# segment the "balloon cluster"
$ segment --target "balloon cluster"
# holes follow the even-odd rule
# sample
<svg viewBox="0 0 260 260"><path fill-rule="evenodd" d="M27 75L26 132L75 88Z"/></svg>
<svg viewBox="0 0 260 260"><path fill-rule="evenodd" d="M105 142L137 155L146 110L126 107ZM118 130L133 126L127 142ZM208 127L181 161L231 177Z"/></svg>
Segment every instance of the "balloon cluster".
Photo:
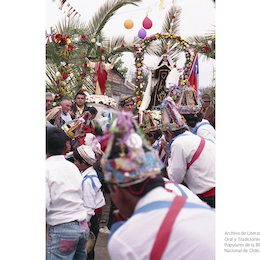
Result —
<svg viewBox="0 0 260 260"><path fill-rule="evenodd" d="M142 23L142 27L138 32L138 36L140 39L144 39L146 36L147 35L146 30L150 29L151 28L153 24L151 20L151 19L148 18L148 16L146 16L143 21ZM124 39L127 44L131 44L134 40L134 37L132 33L130 31L129 33L125 35ZM133 28L134 24L134 22L130 19L126 19L124 23L124 27L129 30Z"/></svg>
<svg viewBox="0 0 260 260"><path fill-rule="evenodd" d="M151 28L152 27L152 23L151 19L148 18L148 16L146 16L142 23L143 27L139 30L138 35L139 38L143 39L145 38L147 34L145 29L147 29L147 30Z"/></svg>

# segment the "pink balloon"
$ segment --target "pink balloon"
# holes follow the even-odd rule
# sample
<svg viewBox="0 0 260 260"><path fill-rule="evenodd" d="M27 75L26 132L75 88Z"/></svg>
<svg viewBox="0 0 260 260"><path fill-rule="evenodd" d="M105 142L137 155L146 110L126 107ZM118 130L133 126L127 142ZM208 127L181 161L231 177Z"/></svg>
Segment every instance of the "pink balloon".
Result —
<svg viewBox="0 0 260 260"><path fill-rule="evenodd" d="M138 33L138 37L142 39L144 39L146 35L146 32L144 28L141 28Z"/></svg>
<svg viewBox="0 0 260 260"><path fill-rule="evenodd" d="M144 20L143 21L143 27L146 29L150 29L152 26L152 21L146 16Z"/></svg>

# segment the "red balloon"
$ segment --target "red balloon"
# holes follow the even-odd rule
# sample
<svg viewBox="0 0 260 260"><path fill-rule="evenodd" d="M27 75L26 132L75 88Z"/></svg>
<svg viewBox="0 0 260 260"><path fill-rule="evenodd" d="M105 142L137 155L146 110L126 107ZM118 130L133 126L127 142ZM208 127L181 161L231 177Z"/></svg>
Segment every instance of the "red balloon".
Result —
<svg viewBox="0 0 260 260"><path fill-rule="evenodd" d="M143 21L143 27L146 29L150 29L152 26L152 21L146 16L144 20Z"/></svg>

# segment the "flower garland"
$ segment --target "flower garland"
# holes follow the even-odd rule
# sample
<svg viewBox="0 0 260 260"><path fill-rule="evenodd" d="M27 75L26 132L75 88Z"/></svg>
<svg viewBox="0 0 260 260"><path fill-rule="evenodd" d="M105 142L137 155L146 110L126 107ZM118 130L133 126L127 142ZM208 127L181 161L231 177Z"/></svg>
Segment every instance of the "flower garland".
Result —
<svg viewBox="0 0 260 260"><path fill-rule="evenodd" d="M105 95L89 95L89 94L85 92L86 96L86 103L92 103L101 104L111 107L116 108L116 101L112 98Z"/></svg>
<svg viewBox="0 0 260 260"><path fill-rule="evenodd" d="M191 60L191 53L188 42L180 37L172 33L158 33L148 36L146 36L141 42L139 46L134 45L135 55L136 77L136 84L137 86L135 90L135 101L138 107L139 105L140 107L143 94L143 82L144 77L143 68L143 62L144 56L148 43L155 40L160 39L169 39L170 41L174 41L179 44L179 48L185 52L186 61L184 66L183 69L183 80L182 84L185 85L188 81L188 80L190 73L192 63Z"/></svg>

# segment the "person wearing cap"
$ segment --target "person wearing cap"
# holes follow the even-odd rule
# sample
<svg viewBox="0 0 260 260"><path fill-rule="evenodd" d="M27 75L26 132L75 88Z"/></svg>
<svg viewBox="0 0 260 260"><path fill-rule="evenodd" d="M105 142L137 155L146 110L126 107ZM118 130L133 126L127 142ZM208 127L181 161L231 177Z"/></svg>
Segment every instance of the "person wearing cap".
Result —
<svg viewBox="0 0 260 260"><path fill-rule="evenodd" d="M192 134L189 129L184 118L179 111L180 111L170 97L167 97L161 104L161 123L160 127L168 144L167 152L169 156L167 169L168 177L171 180L180 183L185 182L189 189L192 191L212 207L215 207L215 145L212 141L196 135Z"/></svg>
<svg viewBox="0 0 260 260"><path fill-rule="evenodd" d="M134 111L134 103L133 96L123 96L119 101L119 108L118 106L119 111L127 111L132 113L133 115Z"/></svg>
<svg viewBox="0 0 260 260"><path fill-rule="evenodd" d="M93 166L97 161L96 155L90 146L82 145L73 150L74 163L80 171L83 178L82 186L84 206L87 214L86 220L90 226L90 230L94 233L96 240L99 232L99 224L101 219L102 213L102 208L105 204L105 200L101 188L102 186L99 179L96 171ZM94 259L94 246L89 254L87 259Z"/></svg>
<svg viewBox="0 0 260 260"><path fill-rule="evenodd" d="M204 95L203 93L201 100L202 98L202 103L201 110L205 119L207 119L214 128L215 128L215 110L214 108L210 106L211 100L211 98L209 94L205 93Z"/></svg>
<svg viewBox="0 0 260 260"><path fill-rule="evenodd" d="M89 230L86 218L87 214L82 199L82 177L77 167L72 163L66 160L63 154L66 142L66 135L62 129L57 127L49 127L46 131L46 153L47 157L46 162L46 205L47 243L46 258L47 260L54 259L86 259L87 255L85 246L89 235Z"/></svg>
<svg viewBox="0 0 260 260"><path fill-rule="evenodd" d="M135 121L127 113L119 113L116 118L111 124L110 129L111 129L109 141L101 161L104 172L105 179L108 184L112 200L115 204L119 211L114 213L118 220L112 227L108 243L108 251L111 259L137 260L152 259L185 259L189 260L198 259L214 259L215 253L215 237L214 224L215 214L214 210L205 203L199 200L195 202L193 199L178 195L174 192L168 192L164 187L164 182L161 172L163 166L155 150L150 147L144 140Z"/></svg>

